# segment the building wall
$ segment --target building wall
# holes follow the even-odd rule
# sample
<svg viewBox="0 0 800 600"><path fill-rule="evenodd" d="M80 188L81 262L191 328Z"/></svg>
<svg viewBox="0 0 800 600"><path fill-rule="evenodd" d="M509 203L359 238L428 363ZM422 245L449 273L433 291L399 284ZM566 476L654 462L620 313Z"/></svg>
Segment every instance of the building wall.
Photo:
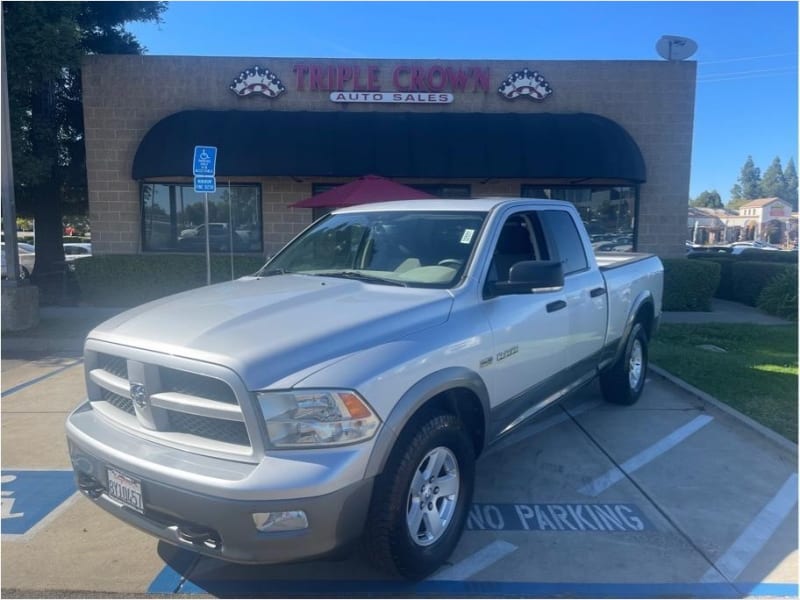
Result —
<svg viewBox="0 0 800 600"><path fill-rule="evenodd" d="M637 141L647 167L647 182L640 187L639 250L667 256L683 255L689 185L696 68L695 62L639 61L498 61L292 59L154 56L89 56L83 64L84 108L90 211L94 252L99 253L139 253L141 246L139 183L131 179L131 165L140 140L153 125L168 115L185 110L255 110L505 112L596 113L617 122ZM332 104L328 91L297 91L294 65L310 63L330 65L377 65L385 91L390 87L390 72L398 65L489 68L491 79L488 93L467 91L455 93L452 105ZM262 179L265 249L268 255L311 221L311 210L287 208L289 203L311 195L311 184L338 180L327 178L298 181L287 178ZM502 79L524 67L541 72L554 92L541 103L523 97L510 102L495 92ZM239 98L227 88L240 72L256 65L267 68L278 75L288 90L274 100L255 95ZM518 194L521 181L471 182L474 196Z"/></svg>

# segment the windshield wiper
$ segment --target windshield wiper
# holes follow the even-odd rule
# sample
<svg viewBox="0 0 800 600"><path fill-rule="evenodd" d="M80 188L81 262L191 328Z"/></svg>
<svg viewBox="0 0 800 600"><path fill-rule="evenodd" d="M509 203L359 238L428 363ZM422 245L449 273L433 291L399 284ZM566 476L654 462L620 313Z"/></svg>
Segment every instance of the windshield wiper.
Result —
<svg viewBox="0 0 800 600"><path fill-rule="evenodd" d="M407 287L407 283L387 278L367 274L355 271L338 271L336 272L327 272L319 273L317 275L343 278L357 280L370 283L374 283Z"/></svg>

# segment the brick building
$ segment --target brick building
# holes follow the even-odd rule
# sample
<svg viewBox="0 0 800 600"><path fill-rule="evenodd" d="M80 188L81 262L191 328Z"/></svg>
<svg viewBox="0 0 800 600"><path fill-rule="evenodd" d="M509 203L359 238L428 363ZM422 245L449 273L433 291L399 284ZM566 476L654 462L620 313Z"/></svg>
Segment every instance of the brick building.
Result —
<svg viewBox="0 0 800 600"><path fill-rule="evenodd" d="M684 254L694 109L696 63L672 61L516 61L321 59L135 56L89 56L83 66L84 108L92 238L94 253L197 252L204 250L203 197L193 191L192 158L194 145L217 146L216 192L209 197L211 250L244 252L270 255L312 221L317 214L290 204L367 174L378 174L444 198L519 196L560 198L576 203L594 242L615 243L668 257Z"/></svg>

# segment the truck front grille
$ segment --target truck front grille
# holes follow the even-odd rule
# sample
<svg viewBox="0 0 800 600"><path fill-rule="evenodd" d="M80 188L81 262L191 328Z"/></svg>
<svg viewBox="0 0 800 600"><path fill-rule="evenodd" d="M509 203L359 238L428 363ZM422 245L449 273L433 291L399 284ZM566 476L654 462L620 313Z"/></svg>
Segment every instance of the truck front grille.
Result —
<svg viewBox="0 0 800 600"><path fill-rule="evenodd" d="M114 407L131 415L135 415L135 411L132 400L128 397L121 396L103 388L101 391L101 395L102 399Z"/></svg>
<svg viewBox="0 0 800 600"><path fill-rule="evenodd" d="M89 400L107 418L129 428L133 427L149 437L202 453L217 454L249 454L253 448L239 399L235 391L226 381L206 375L148 362L137 361L119 354L86 350Z"/></svg>
<svg viewBox="0 0 800 600"><path fill-rule="evenodd" d="M172 428L177 432L188 433L226 443L245 445L250 443L244 423L198 416L186 413L170 411L169 417Z"/></svg>

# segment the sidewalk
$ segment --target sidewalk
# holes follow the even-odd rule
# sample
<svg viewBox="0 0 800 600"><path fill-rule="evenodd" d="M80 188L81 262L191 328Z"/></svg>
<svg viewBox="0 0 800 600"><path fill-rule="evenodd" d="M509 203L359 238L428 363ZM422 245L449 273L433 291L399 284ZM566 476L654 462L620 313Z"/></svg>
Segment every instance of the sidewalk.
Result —
<svg viewBox="0 0 800 600"><path fill-rule="evenodd" d="M748 323L762 325L786 325L791 322L765 313L756 308L730 301L712 298L712 312L662 312L661 323L685 323L689 324L702 323Z"/></svg>
<svg viewBox="0 0 800 600"><path fill-rule="evenodd" d="M70 307L58 306L46 306L39 309L39 324L30 330L3 333L0 345L3 355L24 352L82 352L84 340L89 331L100 323L125 310L124 308L109 308L85 306Z"/></svg>

